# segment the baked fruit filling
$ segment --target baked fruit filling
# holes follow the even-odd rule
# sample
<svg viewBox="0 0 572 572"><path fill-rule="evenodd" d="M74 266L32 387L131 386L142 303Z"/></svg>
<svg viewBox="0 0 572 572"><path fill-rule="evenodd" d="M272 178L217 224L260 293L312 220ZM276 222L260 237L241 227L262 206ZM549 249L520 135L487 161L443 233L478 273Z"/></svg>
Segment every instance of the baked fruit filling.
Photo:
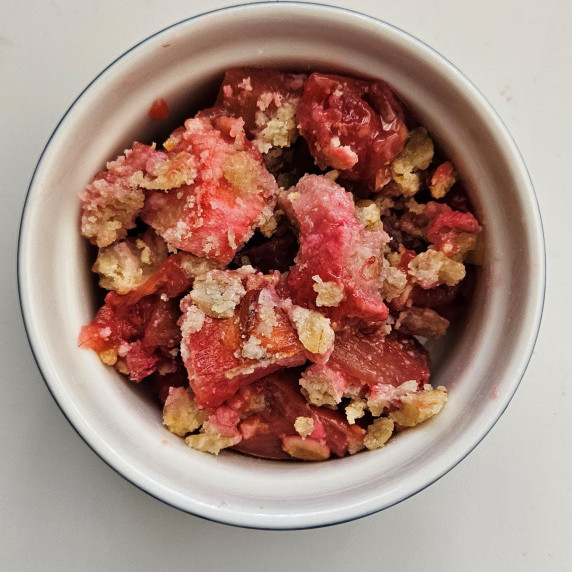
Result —
<svg viewBox="0 0 572 572"><path fill-rule="evenodd" d="M479 261L481 227L453 164L441 155L430 136L383 81L314 73L307 75L257 68L237 68L226 71L214 106L198 112L159 146L136 143L94 177L81 196L81 233L98 250L93 269L106 296L91 323L81 328L79 346L94 350L105 365L112 366L154 397L163 409L163 424L192 448L216 454L225 448L264 458L319 461L383 447L393 435L438 415L447 402L447 389L431 386L431 364L424 340L445 336L451 321L461 319Z"/></svg>

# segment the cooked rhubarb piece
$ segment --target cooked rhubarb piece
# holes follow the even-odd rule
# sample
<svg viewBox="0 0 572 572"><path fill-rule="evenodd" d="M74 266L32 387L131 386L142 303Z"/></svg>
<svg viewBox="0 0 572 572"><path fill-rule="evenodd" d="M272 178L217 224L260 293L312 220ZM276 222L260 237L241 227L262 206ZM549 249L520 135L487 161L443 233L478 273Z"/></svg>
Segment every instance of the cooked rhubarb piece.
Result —
<svg viewBox="0 0 572 572"><path fill-rule="evenodd" d="M321 169L333 168L339 171L341 179L364 182L370 190L378 190L390 180L389 164L402 149L408 132L404 120L402 106L386 84L379 80L368 81L333 75L312 73L304 84L304 93L298 107L297 119L302 136L307 140L311 152Z"/></svg>
<svg viewBox="0 0 572 572"><path fill-rule="evenodd" d="M412 235L426 240L432 244L435 250L440 251L448 257L462 260L465 254L475 248L477 235L482 229L474 216L469 212L454 211L446 204L431 201L424 205L419 205L423 208L420 213L407 212L402 215L399 221L399 228Z"/></svg>
<svg viewBox="0 0 572 572"><path fill-rule="evenodd" d="M147 168L148 163L162 154L156 151L154 147L135 142L132 149L126 150L122 156L107 164L106 170L98 173L86 189L81 198L81 229L82 235L101 248L109 245L117 240L126 236L128 230L136 226L136 219L144 204L145 196L144 191L139 184L139 177Z"/></svg>
<svg viewBox="0 0 572 572"><path fill-rule="evenodd" d="M384 230L366 230L364 223L357 219L353 196L325 176L308 175L302 179L283 201L285 210L289 211L298 225L300 249L287 281L295 304L316 309L330 318L336 330L346 319L356 318L376 322L384 321L388 312L379 292L382 263L381 248L389 240Z"/></svg>
<svg viewBox="0 0 572 572"><path fill-rule="evenodd" d="M186 120L184 129L177 129L165 143L170 158L182 157L192 163L193 171L183 184L149 190L141 218L152 227L170 244L179 249L226 264L231 261L237 251L252 235L255 229L271 215L278 189L275 181L264 165L260 153L245 136L242 119L221 116L210 119L204 117Z"/></svg>
<svg viewBox="0 0 572 572"><path fill-rule="evenodd" d="M168 258L154 274L141 286L125 295L120 295L113 291L108 293L102 306L91 323L82 328L79 338L79 346L95 350L102 361L108 365L115 365L122 373L126 373L134 381L138 382L161 367L168 371L174 369L174 358L177 354L181 336L180 330L177 324L180 314L178 298L191 287L196 269L203 270L204 264L191 255L180 253Z"/></svg>
<svg viewBox="0 0 572 572"><path fill-rule="evenodd" d="M341 373L345 378L351 382L370 387L382 384L396 387L408 381L414 380L420 388L429 381L430 374L428 353L415 338L402 335L394 332L386 336L379 333L364 334L360 333L353 334L349 331L337 333L334 350L327 365Z"/></svg>
<svg viewBox="0 0 572 572"><path fill-rule="evenodd" d="M365 333L352 333L349 329L336 334L334 349L327 364L312 364L302 374L299 381L302 392L311 405L336 407L345 397L354 400L354 410L361 397L367 397L373 404L367 404L370 409L375 406L375 399L377 395L397 397L405 390L414 392L423 387L429 380L429 359L426 350L413 338L394 332L385 336L381 332ZM351 414L355 419L356 412L352 410ZM402 387L398 392L393 390L398 387ZM381 411L375 411L376 415L381 415Z"/></svg>
<svg viewBox="0 0 572 572"><path fill-rule="evenodd" d="M440 164L435 170L431 178L430 190L432 195L436 200L444 197L452 187L456 181L453 165L448 161L447 161Z"/></svg>
<svg viewBox="0 0 572 572"><path fill-rule="evenodd" d="M245 131L262 153L267 153L272 147L279 148L289 147L299 137L296 122L296 113L299 100L302 94L305 75L288 73L267 69L242 67L226 71L214 108L201 113L209 114L221 110L227 115L234 117L241 117L245 123Z"/></svg>
<svg viewBox="0 0 572 572"><path fill-rule="evenodd" d="M242 386L281 368L300 365L306 361L305 351L296 329L291 323L287 313L281 306L275 290L280 275L266 276L251 274L240 271L211 272L195 283L193 290L182 302L183 311L181 352L189 374L189 381L200 407L211 409L220 405Z"/></svg>
<svg viewBox="0 0 572 572"><path fill-rule="evenodd" d="M342 413L332 409L314 407L307 403L300 393L298 387L299 370L284 370L259 380L243 388L227 402L230 407L238 412L242 420L239 426L243 438L234 448L239 451L261 457L277 459L323 460L333 454L339 457L356 452L363 448L363 440L365 432L361 427L349 424Z"/></svg>

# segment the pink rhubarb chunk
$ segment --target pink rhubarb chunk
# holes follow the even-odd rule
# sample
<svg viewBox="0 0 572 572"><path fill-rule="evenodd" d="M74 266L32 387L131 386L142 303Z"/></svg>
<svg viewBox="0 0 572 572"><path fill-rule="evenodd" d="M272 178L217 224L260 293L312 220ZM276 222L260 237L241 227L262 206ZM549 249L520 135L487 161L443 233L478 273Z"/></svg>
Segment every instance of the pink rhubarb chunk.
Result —
<svg viewBox="0 0 572 572"><path fill-rule="evenodd" d="M236 252L252 235L256 227L263 222L264 215L272 212L278 188L274 179L264 165L260 153L246 138L241 119L220 116L209 119L205 117L190 119L185 122L185 128L178 129L165 144L171 154L190 156L194 161L194 170L192 180L170 190L150 190L140 217L158 232L168 243L179 249L226 264L231 261Z"/></svg>
<svg viewBox="0 0 572 572"><path fill-rule="evenodd" d="M379 322L386 319L388 311L379 292L382 263L381 247L389 240L387 234L381 230L366 230L364 224L357 219L352 195L326 177L314 175L304 176L283 201L285 209L293 215L299 227L300 248L287 281L294 303L317 310L331 319L334 329L338 329L347 318L356 318L372 322ZM333 288L342 298L336 306L334 301L324 305L317 301L318 291L324 288Z"/></svg>

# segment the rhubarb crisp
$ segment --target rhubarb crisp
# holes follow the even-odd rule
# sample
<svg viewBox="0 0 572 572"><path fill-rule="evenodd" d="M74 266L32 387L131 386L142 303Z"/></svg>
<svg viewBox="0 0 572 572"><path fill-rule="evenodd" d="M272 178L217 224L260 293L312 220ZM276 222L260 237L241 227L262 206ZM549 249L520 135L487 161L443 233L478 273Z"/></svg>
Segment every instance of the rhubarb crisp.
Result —
<svg viewBox="0 0 572 572"><path fill-rule="evenodd" d="M91 322L80 330L79 346L95 350L101 361L137 384L161 404L165 428L184 439L191 448L216 454L225 449L270 459L322 460L384 447L394 435L438 415L447 402L447 389L431 385L431 364L425 341L444 336L470 295L479 248L481 228L456 169L388 85L382 81L319 73L299 74L259 68L235 68L226 72L214 105L191 116L160 145L136 142L95 176L81 195L81 234L94 245L94 270L106 298Z"/></svg>

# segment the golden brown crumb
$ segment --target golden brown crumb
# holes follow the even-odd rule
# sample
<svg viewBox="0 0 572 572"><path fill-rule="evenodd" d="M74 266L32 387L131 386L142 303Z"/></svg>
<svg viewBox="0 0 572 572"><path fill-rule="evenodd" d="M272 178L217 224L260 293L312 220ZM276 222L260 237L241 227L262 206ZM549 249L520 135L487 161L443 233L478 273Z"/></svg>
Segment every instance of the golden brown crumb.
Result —
<svg viewBox="0 0 572 572"><path fill-rule="evenodd" d="M290 317L297 331L299 339L305 349L314 354L323 354L330 350L333 346L335 335L333 330L330 324L330 320L317 312L299 307L295 307L291 312Z"/></svg>
<svg viewBox="0 0 572 572"><path fill-rule="evenodd" d="M282 211L274 211L269 205L265 205L262 210L260 215L255 225L265 237L269 238L275 233L278 226L278 222L282 214Z"/></svg>
<svg viewBox="0 0 572 572"><path fill-rule="evenodd" d="M303 439L302 437L292 436L283 439L283 450L291 456L296 459L308 461L320 461L328 459L330 454L330 450L328 446L319 442L309 439Z"/></svg>
<svg viewBox="0 0 572 572"><path fill-rule="evenodd" d="M468 254L475 250L476 248L479 235L475 233L461 232L455 233L455 243L457 248L454 254L451 255L451 259L460 262L464 262L468 258Z"/></svg>
<svg viewBox="0 0 572 572"><path fill-rule="evenodd" d="M419 254L412 260L408 264L409 273L422 288L432 288L441 284L445 284L449 286L453 286L457 284L464 278L466 273L464 265L449 258L441 252L430 248L428 250Z"/></svg>
<svg viewBox="0 0 572 572"><path fill-rule="evenodd" d="M208 272L217 268L217 263L211 260L195 256L189 253L181 253L181 258L180 265L189 277L197 277L205 274Z"/></svg>
<svg viewBox="0 0 572 572"><path fill-rule="evenodd" d="M435 389L431 389L430 386L425 386L424 390L420 392L409 393L401 397L401 407L389 413L390 416L397 425L404 427L412 427L434 416L440 412L447 402L447 391L445 387L440 386Z"/></svg>
<svg viewBox="0 0 572 572"><path fill-rule="evenodd" d="M410 197L405 203L406 208L412 213L418 215L424 214L423 213L426 205L418 203L413 197Z"/></svg>
<svg viewBox="0 0 572 572"><path fill-rule="evenodd" d="M354 399L346 406L345 411L346 417L350 425L355 424L355 420L363 417L367 408L367 401L360 399Z"/></svg>
<svg viewBox="0 0 572 572"><path fill-rule="evenodd" d="M92 270L100 275L99 285L108 290L114 290L120 294L125 294L143 284L167 258L167 247L165 242L150 229L145 234L138 238L128 238L119 241L110 246L100 249Z"/></svg>
<svg viewBox="0 0 572 572"><path fill-rule="evenodd" d="M106 365L112 366L116 364L118 356L117 351L113 348L112 348L99 352L98 356L101 362Z"/></svg>
<svg viewBox="0 0 572 572"><path fill-rule="evenodd" d="M390 301L402 295L407 285L407 275L399 269L393 266L389 266L389 264L384 258L383 265L383 272L382 270L383 282L380 291L381 295L386 301Z"/></svg>
<svg viewBox="0 0 572 572"><path fill-rule="evenodd" d="M385 385L376 386L375 391L371 391L367 399L367 406L373 416L376 417L382 415L385 409L389 407L392 402L399 399L406 394L417 391L417 380L409 380L396 387Z"/></svg>
<svg viewBox="0 0 572 572"><path fill-rule="evenodd" d="M124 358L118 358L116 363L115 366L117 370L118 371L124 375L129 375L130 373L129 369L126 364Z"/></svg>
<svg viewBox="0 0 572 572"><path fill-rule="evenodd" d="M126 236L128 228L133 226L134 213L138 213L142 209L145 199L144 191L133 185L133 188L125 189L124 193L109 197L109 205L104 202L84 205L85 212L82 218L81 234L89 239L91 243L101 248L108 246L117 240ZM92 183L92 187L104 186L106 182L96 181Z"/></svg>
<svg viewBox="0 0 572 572"><path fill-rule="evenodd" d="M336 392L327 378L313 372L310 370L305 372L299 381L301 387L301 391L304 395L309 404L319 407L322 406L331 406L335 407L341 401L342 395Z"/></svg>
<svg viewBox="0 0 572 572"><path fill-rule="evenodd" d="M379 206L374 201L368 200L361 200L356 203L355 207L356 215L359 221L362 222L367 230L379 230L383 228L380 218L381 214Z"/></svg>
<svg viewBox="0 0 572 572"><path fill-rule="evenodd" d="M394 427L394 422L392 419L385 417L381 417L374 420L372 424L368 426L366 435L364 438L364 445L369 450L374 450L383 447L389 439L393 433Z"/></svg>
<svg viewBox="0 0 572 572"><path fill-rule="evenodd" d="M411 132L403 150L394 160L391 166L392 176L394 183L396 184L403 196L412 196L420 189L421 183L420 171L428 168L433 157L434 147L432 140L428 136L426 129L420 127Z"/></svg>
<svg viewBox="0 0 572 572"><path fill-rule="evenodd" d="M132 177L132 181L139 187L149 190L161 190L168 191L186 185L192 185L197 175L194 156L186 152L181 152L175 156L155 163L153 170L145 174L141 171L137 171Z"/></svg>
<svg viewBox="0 0 572 572"><path fill-rule="evenodd" d="M196 430L207 420L208 414L204 411L199 409L190 393L183 388L171 388L163 409L163 424L173 433L179 436L183 436Z"/></svg>
<svg viewBox="0 0 572 572"><path fill-rule="evenodd" d="M195 279L191 293L191 300L207 315L216 318L228 318L233 316L236 307L246 293L246 291L239 276L230 274L223 271L213 270Z"/></svg>
<svg viewBox="0 0 572 572"><path fill-rule="evenodd" d="M263 113L259 111L261 123L265 124L264 128L257 137L255 141L257 146L262 153L266 153L273 147L289 147L298 137L298 131L296 123L296 113L299 100L296 98L284 103L278 108L275 115L270 120L266 117L262 118Z"/></svg>
<svg viewBox="0 0 572 572"><path fill-rule="evenodd" d="M319 275L312 276L312 278L315 283L313 286L313 290L317 293L316 302L316 306L320 307L324 306L329 307L337 307L344 297L344 286L332 281L323 282Z"/></svg>
<svg viewBox="0 0 572 572"><path fill-rule="evenodd" d="M188 446L199 451L208 452L217 455L224 449L235 445L238 441L236 437L227 436L223 436L217 433L204 432L194 435L190 435L184 439Z"/></svg>
<svg viewBox="0 0 572 572"><path fill-rule="evenodd" d="M439 168L434 174L431 181L430 190L432 196L437 199L442 199L452 187L456 181L455 174L452 165L449 163L441 166L441 168L446 167L448 164L450 170L442 174L445 176L438 176Z"/></svg>
<svg viewBox="0 0 572 572"><path fill-rule="evenodd" d="M314 430L314 419L311 417L297 417L294 424L294 427L298 434L304 439L310 435Z"/></svg>

